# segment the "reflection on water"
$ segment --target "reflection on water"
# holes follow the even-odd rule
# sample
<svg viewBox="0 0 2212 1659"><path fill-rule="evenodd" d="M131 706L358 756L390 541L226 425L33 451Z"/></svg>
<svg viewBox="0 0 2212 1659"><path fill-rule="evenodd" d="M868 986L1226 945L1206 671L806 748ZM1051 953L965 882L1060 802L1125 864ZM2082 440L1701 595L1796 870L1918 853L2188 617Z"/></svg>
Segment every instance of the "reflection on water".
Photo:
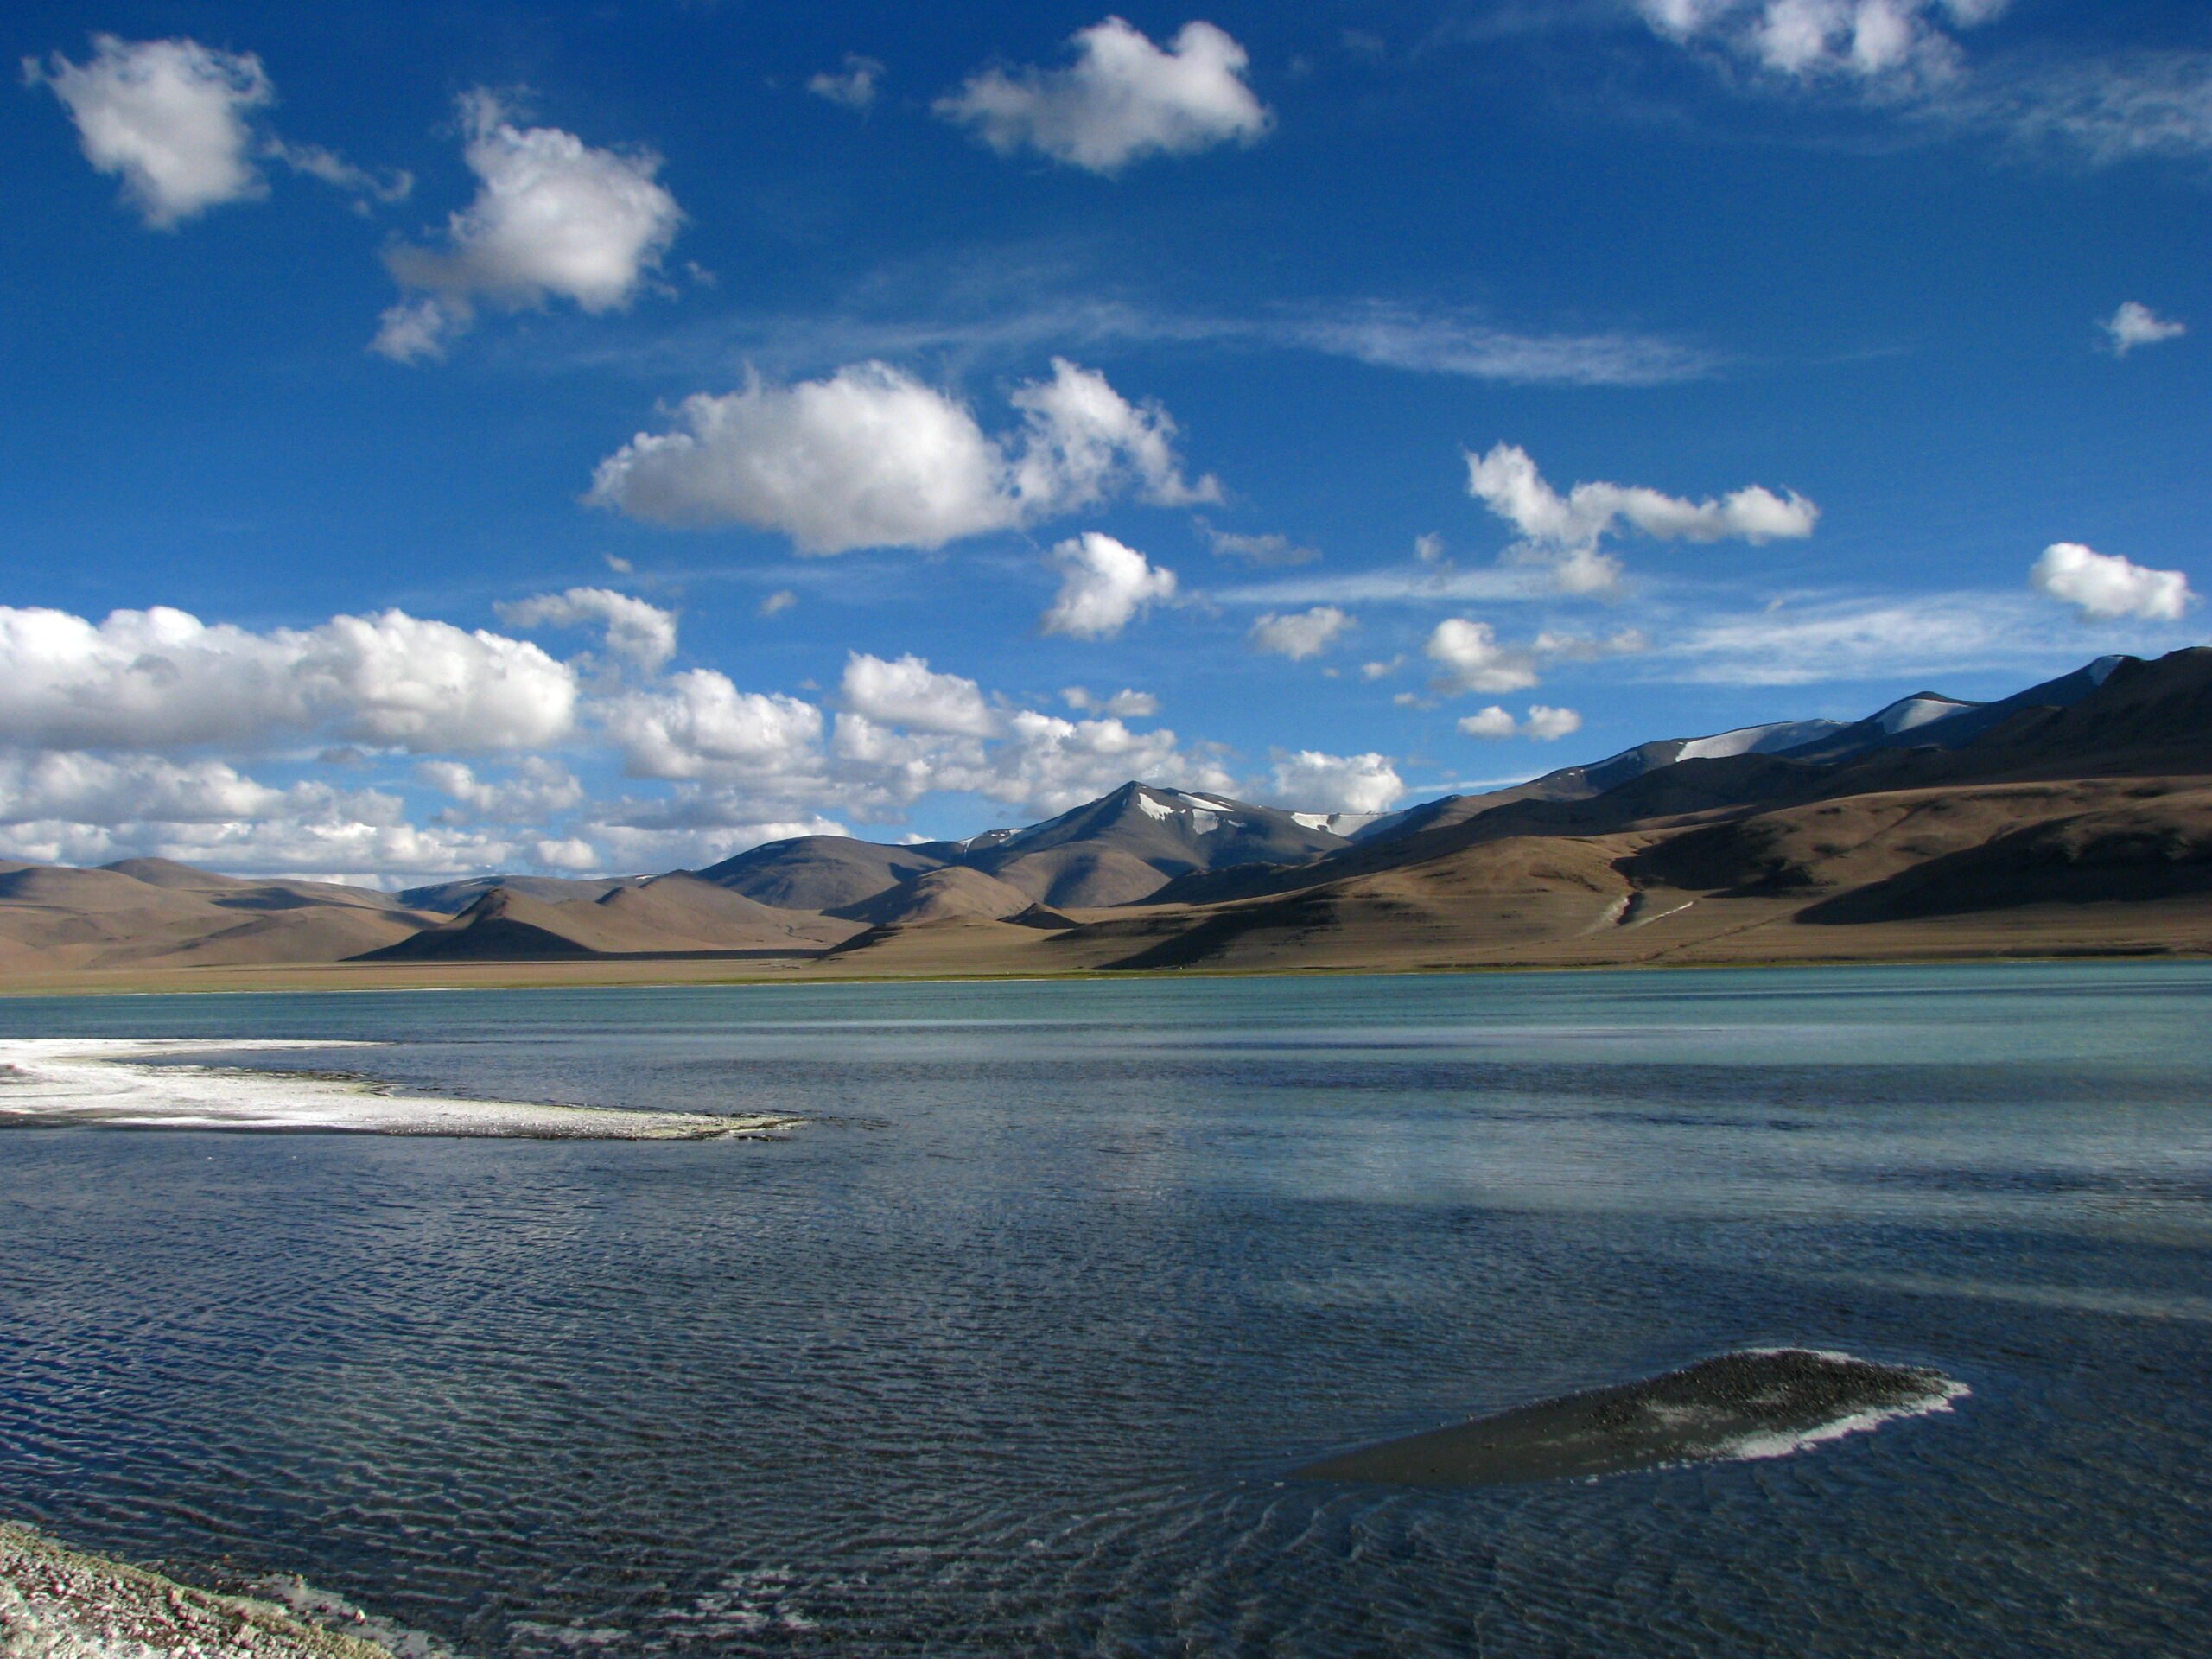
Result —
<svg viewBox="0 0 2212 1659"><path fill-rule="evenodd" d="M2212 1052L2203 1042L2212 969L2138 964L1896 970L49 1001L0 1002L0 1034L372 1040L344 1062L404 1088L648 1109L794 1113L810 1125L783 1143L538 1143L42 1130L0 1135L0 1510L133 1556L291 1572L474 1653L2120 1654L2201 1648L2212 1535L2198 1477L2212 1448ZM1463 1491L1290 1483L1287 1471L1331 1453L1749 1346L1783 1343L1937 1369L1972 1388L1955 1409L1777 1460Z"/></svg>

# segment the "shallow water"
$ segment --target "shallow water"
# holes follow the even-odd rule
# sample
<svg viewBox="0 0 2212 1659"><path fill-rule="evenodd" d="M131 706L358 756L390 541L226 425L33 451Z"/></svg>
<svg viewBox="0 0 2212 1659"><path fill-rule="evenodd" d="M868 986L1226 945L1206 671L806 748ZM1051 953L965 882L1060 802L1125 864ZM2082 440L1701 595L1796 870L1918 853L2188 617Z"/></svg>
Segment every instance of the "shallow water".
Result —
<svg viewBox="0 0 2212 1659"><path fill-rule="evenodd" d="M780 1142L542 1142L51 1129L0 1134L0 1510L136 1558L292 1572L473 1653L2080 1654L2206 1651L2212 1584L2212 967L2124 966L0 1001L0 1035L359 1039L377 1050L240 1055L257 1065L351 1066L404 1088L656 1110L798 1113L810 1123ZM1284 1477L1326 1454L1745 1346L1781 1343L1936 1369L1973 1389L1955 1408L1776 1459L1474 1490L1312 1485Z"/></svg>

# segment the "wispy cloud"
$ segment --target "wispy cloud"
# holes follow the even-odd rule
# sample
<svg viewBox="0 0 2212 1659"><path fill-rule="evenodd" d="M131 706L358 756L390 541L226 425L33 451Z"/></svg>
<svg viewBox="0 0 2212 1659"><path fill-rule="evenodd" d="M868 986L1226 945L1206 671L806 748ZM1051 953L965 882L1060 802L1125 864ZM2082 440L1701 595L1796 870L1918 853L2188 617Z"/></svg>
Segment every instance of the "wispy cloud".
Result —
<svg viewBox="0 0 2212 1659"><path fill-rule="evenodd" d="M1921 680L1936 688L1961 673L2039 671L2115 650L2152 655L2190 643L2186 628L2172 622L2094 626L2063 620L2041 598L2024 592L1961 590L1926 594L1806 594L1762 609L1712 615L1672 627L1656 627L1643 678L1677 683L1759 685Z"/></svg>
<svg viewBox="0 0 2212 1659"><path fill-rule="evenodd" d="M1555 600L1559 597L1546 572L1532 567L1491 567L1465 570L1415 563L1332 575L1306 574L1209 590L1208 597L1224 605L1271 607L1319 604L1446 604L1459 602Z"/></svg>
<svg viewBox="0 0 2212 1659"><path fill-rule="evenodd" d="M665 373L716 360L789 376L869 358L902 364L931 359L958 366L1018 365L1049 353L1098 352L1118 346L1178 346L1230 352L1286 351L1350 360L1387 370L1526 385L1649 386L1712 378L1727 367L1727 359L1695 343L1631 330L1548 331L1509 327L1464 308L1433 308L1395 301L1363 299L1279 306L1246 315L1190 312L1121 299L962 290L957 283L883 279L816 314L729 315L707 324L624 342L594 340L569 359L585 365ZM927 291L909 308L886 297L885 289Z"/></svg>
<svg viewBox="0 0 2212 1659"><path fill-rule="evenodd" d="M2212 157L2212 52L2124 53L2066 61L2022 57L2002 60L1943 88L1916 113L1942 125L1993 131L2025 146L2052 149L2097 165L2147 157L2200 161Z"/></svg>

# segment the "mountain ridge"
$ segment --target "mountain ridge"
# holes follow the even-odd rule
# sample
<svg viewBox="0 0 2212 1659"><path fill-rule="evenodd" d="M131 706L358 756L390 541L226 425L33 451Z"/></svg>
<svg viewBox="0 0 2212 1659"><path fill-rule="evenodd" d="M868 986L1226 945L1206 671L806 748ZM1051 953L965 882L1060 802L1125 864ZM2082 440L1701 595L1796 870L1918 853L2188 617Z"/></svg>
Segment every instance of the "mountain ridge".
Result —
<svg viewBox="0 0 2212 1659"><path fill-rule="evenodd" d="M0 976L226 972L324 965L436 973L501 963L589 972L594 963L743 961L765 971L864 973L1169 970L1725 958L1756 940L1774 954L2022 949L2212 949L2212 648L2193 647L2153 661L2109 657L1988 704L1916 692L1859 721L1775 721L1699 738L1660 740L1482 796L1452 796L1357 822L1135 781L1037 823L906 847L817 836L766 844L695 872L603 878L484 877L385 893L333 883L219 875L162 859L129 859L90 870L0 860Z"/></svg>

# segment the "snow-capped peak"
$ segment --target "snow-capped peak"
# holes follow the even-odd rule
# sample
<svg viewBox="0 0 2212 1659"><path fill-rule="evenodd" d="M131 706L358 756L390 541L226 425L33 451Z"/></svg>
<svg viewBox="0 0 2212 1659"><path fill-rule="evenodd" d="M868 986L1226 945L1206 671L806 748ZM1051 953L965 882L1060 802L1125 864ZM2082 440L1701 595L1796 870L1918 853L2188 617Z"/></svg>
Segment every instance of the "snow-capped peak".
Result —
<svg viewBox="0 0 2212 1659"><path fill-rule="evenodd" d="M1872 718L1884 732L1893 734L1914 729L1955 714L1974 705L1933 693L1915 695L1888 705Z"/></svg>

